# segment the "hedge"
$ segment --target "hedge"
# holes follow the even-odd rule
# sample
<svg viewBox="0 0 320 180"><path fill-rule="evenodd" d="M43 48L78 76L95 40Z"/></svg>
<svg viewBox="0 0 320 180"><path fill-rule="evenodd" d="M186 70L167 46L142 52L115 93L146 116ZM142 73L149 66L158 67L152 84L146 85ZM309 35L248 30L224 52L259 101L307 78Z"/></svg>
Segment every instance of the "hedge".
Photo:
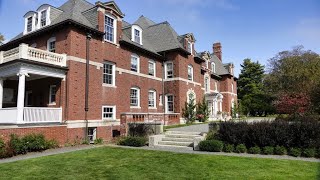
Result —
<svg viewBox="0 0 320 180"><path fill-rule="evenodd" d="M129 137L124 137L119 140L117 144L119 145L126 146L141 147L145 145L147 141L148 140L144 137L137 137L127 136Z"/></svg>
<svg viewBox="0 0 320 180"><path fill-rule="evenodd" d="M217 152L221 152L223 148L223 142L216 140L204 140L199 143L199 147L201 151Z"/></svg>
<svg viewBox="0 0 320 180"><path fill-rule="evenodd" d="M248 147L252 147L256 146L263 147L270 146L274 147L278 146L282 146L288 149L293 147L302 149L315 148L317 149L320 148L320 122L312 120L306 120L304 121L291 122L285 121L265 121L249 123L244 121L239 122L229 121L220 122L218 130L215 138L222 141L227 144L232 144L236 145L240 144L244 144ZM214 127L212 124L208 127Z"/></svg>

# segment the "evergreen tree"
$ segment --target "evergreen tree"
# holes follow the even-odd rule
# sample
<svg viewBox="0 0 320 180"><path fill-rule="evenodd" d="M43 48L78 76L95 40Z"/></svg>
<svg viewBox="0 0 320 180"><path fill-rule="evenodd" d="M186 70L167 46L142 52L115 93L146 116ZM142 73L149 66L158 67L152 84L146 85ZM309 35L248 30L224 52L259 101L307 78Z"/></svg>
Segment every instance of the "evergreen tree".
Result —
<svg viewBox="0 0 320 180"><path fill-rule="evenodd" d="M185 102L185 105L183 109L182 110L182 116L186 119L187 123L187 124L192 123L194 122L196 117L195 116L196 112L195 111L196 106L194 102L194 99L192 98L188 101L190 102Z"/></svg>
<svg viewBox="0 0 320 180"><path fill-rule="evenodd" d="M210 114L207 101L206 101L204 97L203 98L201 103L200 101L197 105L197 115L196 115L198 120L201 122L206 122L209 118L209 114Z"/></svg>

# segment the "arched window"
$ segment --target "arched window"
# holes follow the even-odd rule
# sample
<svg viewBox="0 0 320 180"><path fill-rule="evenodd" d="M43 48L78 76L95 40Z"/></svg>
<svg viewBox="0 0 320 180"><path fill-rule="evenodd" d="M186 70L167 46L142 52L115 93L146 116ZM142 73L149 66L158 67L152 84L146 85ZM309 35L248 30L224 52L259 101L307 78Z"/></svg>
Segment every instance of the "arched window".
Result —
<svg viewBox="0 0 320 180"><path fill-rule="evenodd" d="M193 66L192 65L188 65L188 80L193 81Z"/></svg>
<svg viewBox="0 0 320 180"><path fill-rule="evenodd" d="M214 62L211 62L211 69L213 73L216 73L216 67Z"/></svg>
<svg viewBox="0 0 320 180"><path fill-rule="evenodd" d="M210 81L209 77L205 76L205 80L204 84L205 88L205 92L208 93L210 92Z"/></svg>

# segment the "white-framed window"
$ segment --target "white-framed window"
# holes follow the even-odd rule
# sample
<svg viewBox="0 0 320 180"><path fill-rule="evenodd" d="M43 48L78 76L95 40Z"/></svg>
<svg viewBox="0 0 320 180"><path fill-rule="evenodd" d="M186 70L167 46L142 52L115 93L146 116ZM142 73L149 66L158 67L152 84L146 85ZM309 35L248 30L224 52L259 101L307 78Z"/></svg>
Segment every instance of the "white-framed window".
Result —
<svg viewBox="0 0 320 180"><path fill-rule="evenodd" d="M174 66L173 68L173 62L167 62L165 65L165 79L173 78L174 75L173 70Z"/></svg>
<svg viewBox="0 0 320 180"><path fill-rule="evenodd" d="M108 15L105 15L105 40L110 42L115 43L116 37L116 18L112 17Z"/></svg>
<svg viewBox="0 0 320 180"><path fill-rule="evenodd" d="M140 44L141 42L141 33L138 29L134 29L134 41Z"/></svg>
<svg viewBox="0 0 320 180"><path fill-rule="evenodd" d="M47 42L47 50L50 52L55 52L56 50L56 38L55 37L51 37Z"/></svg>
<svg viewBox="0 0 320 180"><path fill-rule="evenodd" d="M188 98L187 100L188 104L191 100L195 100L195 94L191 92L189 93L187 98ZM194 102L195 104L195 101Z"/></svg>
<svg viewBox="0 0 320 180"><path fill-rule="evenodd" d="M49 90L49 104L51 105L55 105L56 103L56 93L57 89L56 85L50 85Z"/></svg>
<svg viewBox="0 0 320 180"><path fill-rule="evenodd" d="M148 74L152 76L156 76L156 65L155 61L151 60L149 60L148 63Z"/></svg>
<svg viewBox="0 0 320 180"><path fill-rule="evenodd" d="M210 92L210 81L209 77L206 76L205 79L205 83L204 81L205 87L205 91L206 93Z"/></svg>
<svg viewBox="0 0 320 180"><path fill-rule="evenodd" d="M214 62L211 62L211 68L213 73L216 73L216 67Z"/></svg>
<svg viewBox="0 0 320 180"><path fill-rule="evenodd" d="M173 113L174 111L174 96L170 94L169 94L167 95L166 96L166 100L165 98L166 102L166 112L169 113Z"/></svg>
<svg viewBox="0 0 320 180"><path fill-rule="evenodd" d="M47 10L43 10L42 12L41 10L40 17L41 15L40 20L40 26L42 27L47 25Z"/></svg>
<svg viewBox="0 0 320 180"><path fill-rule="evenodd" d="M140 60L139 56L138 56L134 54L135 55L131 55L131 71L138 72L140 72L140 66L139 68L140 64Z"/></svg>
<svg viewBox="0 0 320 180"><path fill-rule="evenodd" d="M156 91L154 90L149 90L148 95L148 107L151 108L156 108L156 101L157 103L156 98Z"/></svg>
<svg viewBox="0 0 320 180"><path fill-rule="evenodd" d="M136 87L134 87L130 89L130 106L133 107L140 107L140 89Z"/></svg>
<svg viewBox="0 0 320 180"><path fill-rule="evenodd" d="M193 81L193 66L192 65L188 65L188 80Z"/></svg>
<svg viewBox="0 0 320 180"><path fill-rule="evenodd" d="M33 17L31 16L27 18L27 32L31 32L33 28L32 29L33 25Z"/></svg>
<svg viewBox="0 0 320 180"><path fill-rule="evenodd" d="M110 85L115 86L115 64L108 62L104 62L103 67L103 83L106 84Z"/></svg>
<svg viewBox="0 0 320 180"><path fill-rule="evenodd" d="M188 41L187 42L187 47L188 53L189 51L192 55L193 53L192 42Z"/></svg>
<svg viewBox="0 0 320 180"><path fill-rule="evenodd" d="M105 120L115 120L116 118L116 106L102 106L102 119Z"/></svg>
<svg viewBox="0 0 320 180"><path fill-rule="evenodd" d="M96 136L97 128L95 127L89 127L88 130L88 134L87 132L88 136L89 143L92 143L90 144L94 143L94 140L96 140Z"/></svg>
<svg viewBox="0 0 320 180"><path fill-rule="evenodd" d="M132 36L131 40L134 42L139 44L142 45L142 33L143 35L142 28L140 26L136 25L132 25L132 32L131 36Z"/></svg>

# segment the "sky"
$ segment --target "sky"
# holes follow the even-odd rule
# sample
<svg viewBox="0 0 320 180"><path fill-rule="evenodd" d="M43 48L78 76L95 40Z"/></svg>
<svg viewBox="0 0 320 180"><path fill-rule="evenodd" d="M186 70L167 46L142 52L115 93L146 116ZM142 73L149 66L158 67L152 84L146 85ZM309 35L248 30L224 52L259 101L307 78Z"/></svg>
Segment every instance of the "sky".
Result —
<svg viewBox="0 0 320 180"><path fill-rule="evenodd" d="M302 45L307 49L320 54L320 0L223 0L114 0L125 15L124 20L132 23L142 15L143 15L158 23L164 21L168 21L177 32L178 34L193 33L196 39L195 48L197 52L208 51L212 52L212 44L215 42L222 42L223 63L231 62L235 64L235 74L238 75L240 71L240 65L245 58L250 58L254 61L258 61L264 65L268 65L268 59L273 58L279 51L289 50L298 45ZM24 25L23 15L30 10L35 10L42 4L47 3L56 7L60 6L67 0L0 0L0 31L7 41L23 31ZM87 0L93 4L98 0Z"/></svg>

